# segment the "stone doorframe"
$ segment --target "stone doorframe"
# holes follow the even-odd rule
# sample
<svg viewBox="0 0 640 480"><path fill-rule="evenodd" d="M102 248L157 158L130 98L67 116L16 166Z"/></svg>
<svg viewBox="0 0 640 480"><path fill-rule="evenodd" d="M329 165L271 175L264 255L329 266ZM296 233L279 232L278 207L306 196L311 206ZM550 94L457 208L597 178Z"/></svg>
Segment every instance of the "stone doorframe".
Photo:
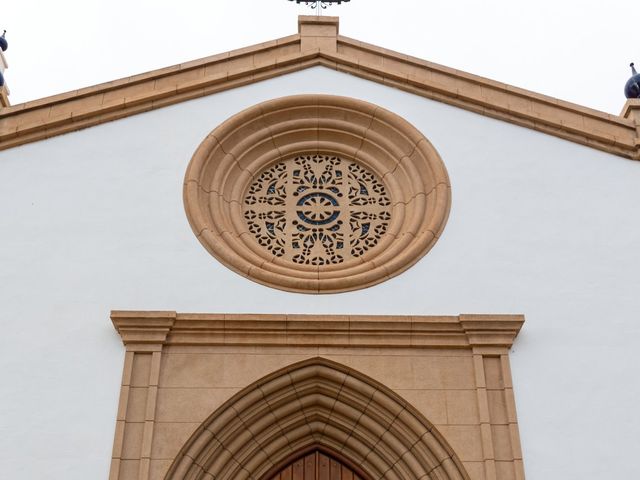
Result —
<svg viewBox="0 0 640 480"><path fill-rule="evenodd" d="M174 312L113 312L111 318L127 347L111 467L110 480L261 479L285 459L305 449L318 447L339 453L359 465L369 478L408 479L524 480L524 475L508 352L525 319L517 315L473 315L422 317L178 314Z"/></svg>

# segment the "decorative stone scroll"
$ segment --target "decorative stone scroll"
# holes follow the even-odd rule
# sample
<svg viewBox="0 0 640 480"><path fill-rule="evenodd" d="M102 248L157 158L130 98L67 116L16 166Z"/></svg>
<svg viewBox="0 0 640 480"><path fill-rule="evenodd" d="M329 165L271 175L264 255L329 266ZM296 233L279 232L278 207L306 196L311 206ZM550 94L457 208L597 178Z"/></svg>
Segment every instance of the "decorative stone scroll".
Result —
<svg viewBox="0 0 640 480"><path fill-rule="evenodd" d="M436 242L446 223L450 206L450 186L446 170L438 154L425 137L411 125L396 115L372 104L349 98L318 95L302 95L268 101L237 114L215 129L203 142L194 155L186 174L184 191L185 209L194 233L209 252L228 267L253 280L275 288L306 293L327 293L354 290L370 286L397 275L418 261Z"/></svg>

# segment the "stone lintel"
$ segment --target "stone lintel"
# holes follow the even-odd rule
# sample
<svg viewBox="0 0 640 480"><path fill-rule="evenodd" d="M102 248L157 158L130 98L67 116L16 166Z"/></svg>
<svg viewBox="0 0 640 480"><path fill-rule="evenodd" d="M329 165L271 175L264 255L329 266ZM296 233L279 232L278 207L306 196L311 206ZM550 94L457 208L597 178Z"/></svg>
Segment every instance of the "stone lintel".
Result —
<svg viewBox="0 0 640 480"><path fill-rule="evenodd" d="M191 345L214 346L228 345L241 346L322 346L400 348L460 348L481 347L500 349L509 349L525 321L523 315L402 316L379 316L373 315L345 316L335 315L183 314L172 312L132 312L118 311L111 314L112 321L128 348L132 345Z"/></svg>

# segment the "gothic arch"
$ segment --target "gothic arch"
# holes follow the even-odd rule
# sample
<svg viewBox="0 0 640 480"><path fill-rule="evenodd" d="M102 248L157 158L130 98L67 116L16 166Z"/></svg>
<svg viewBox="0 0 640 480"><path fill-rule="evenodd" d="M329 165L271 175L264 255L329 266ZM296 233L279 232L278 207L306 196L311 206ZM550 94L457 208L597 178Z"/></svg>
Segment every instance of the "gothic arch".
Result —
<svg viewBox="0 0 640 480"><path fill-rule="evenodd" d="M320 358L313 358L282 369L256 382L234 396L208 418L198 429L180 451L164 480L239 480L250 479L261 480L285 461L300 452L315 448L337 453L358 465L366 477L373 479L402 480L430 479L435 480L470 480L462 464L444 438L417 410L385 386L366 376L342 365Z"/></svg>

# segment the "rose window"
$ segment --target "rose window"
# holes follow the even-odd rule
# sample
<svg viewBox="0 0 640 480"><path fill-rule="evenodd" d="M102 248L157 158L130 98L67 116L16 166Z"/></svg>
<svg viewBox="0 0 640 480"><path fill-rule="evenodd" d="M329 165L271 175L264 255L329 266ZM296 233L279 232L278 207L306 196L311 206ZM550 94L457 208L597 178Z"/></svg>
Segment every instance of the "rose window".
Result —
<svg viewBox="0 0 640 480"><path fill-rule="evenodd" d="M259 244L275 256L302 265L316 265L339 264L351 257L359 257L375 246L387 231L391 217L391 203L383 183L371 171L352 161L344 160L335 155L299 155L264 170L251 185L244 199L244 217L251 232Z"/></svg>
<svg viewBox="0 0 640 480"><path fill-rule="evenodd" d="M300 95L275 99L256 105L229 118L207 136L194 154L186 173L184 188L185 209L195 236L218 261L247 278L270 287L305 293L334 293L360 289L380 283L400 274L418 261L435 245L445 227L450 205L450 186L446 169L436 150L420 131L400 117L380 107L357 99L324 95Z"/></svg>

